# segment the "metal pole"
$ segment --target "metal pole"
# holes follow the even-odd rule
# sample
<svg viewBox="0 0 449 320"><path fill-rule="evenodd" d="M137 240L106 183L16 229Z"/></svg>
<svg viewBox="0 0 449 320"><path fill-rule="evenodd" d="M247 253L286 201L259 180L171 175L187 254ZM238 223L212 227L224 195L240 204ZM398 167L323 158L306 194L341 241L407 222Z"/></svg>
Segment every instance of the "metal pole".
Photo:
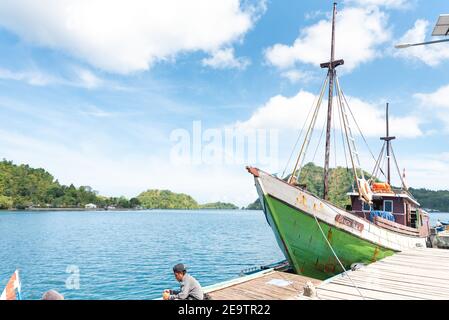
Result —
<svg viewBox="0 0 449 320"><path fill-rule="evenodd" d="M391 140L393 140L396 138L393 136L389 136L389 103L386 103L386 135L385 137L381 137L380 139L385 141L386 143L386 147L387 167L387 183L391 185L391 179L390 154L392 151L391 144Z"/></svg>
<svg viewBox="0 0 449 320"><path fill-rule="evenodd" d="M443 40L438 40L425 42L421 43L407 44L401 44L395 45L395 48L399 49L406 48L414 46L425 45L439 43L444 42L448 42L449 40L449 39L441 39Z"/></svg>
<svg viewBox="0 0 449 320"><path fill-rule="evenodd" d="M391 177L390 170L390 139L387 139L387 183L390 184ZM386 137L389 137L389 103L386 103Z"/></svg>
<svg viewBox="0 0 449 320"><path fill-rule="evenodd" d="M324 174L324 188L323 199L328 200L329 183L328 185L329 175L329 166L330 150L330 146L331 138L330 140L331 127L332 107L334 79L334 58L335 36L335 25L336 7L337 3L334 2L333 6L332 29L331 57L328 69L329 81L328 106L327 118L326 137L325 155Z"/></svg>

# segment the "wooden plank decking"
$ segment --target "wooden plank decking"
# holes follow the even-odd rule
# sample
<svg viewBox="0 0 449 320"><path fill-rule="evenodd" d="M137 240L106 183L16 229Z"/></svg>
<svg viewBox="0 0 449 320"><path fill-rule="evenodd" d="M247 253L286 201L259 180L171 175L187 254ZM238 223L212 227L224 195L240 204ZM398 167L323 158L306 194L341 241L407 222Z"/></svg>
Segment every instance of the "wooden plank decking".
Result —
<svg viewBox="0 0 449 320"><path fill-rule="evenodd" d="M307 281L311 281L316 287L317 296L312 299L327 300L351 300L356 299L379 300L387 299L392 300L425 300L429 299L444 300L449 300L449 250L424 248L411 250L399 253L353 271L348 271L349 278L343 274L331 278L323 282L303 276L277 271L271 269L205 288L215 300L286 300L291 299L308 300L312 298L303 296L303 288ZM354 288L353 282L359 289Z"/></svg>
<svg viewBox="0 0 449 320"><path fill-rule="evenodd" d="M348 272L350 279L344 274L339 275L325 281L317 287L317 299L329 299L338 300L342 299L393 300L445 300L449 299L449 250L423 248L402 252L386 258L357 270ZM359 291L353 286L352 279Z"/></svg>
<svg viewBox="0 0 449 320"><path fill-rule="evenodd" d="M297 299L298 294L303 292L303 288L307 281L311 281L315 285L319 285L321 281L295 274L271 270L260 272L256 274L240 278L233 281L223 283L206 288L205 291L209 293L214 300L284 300Z"/></svg>

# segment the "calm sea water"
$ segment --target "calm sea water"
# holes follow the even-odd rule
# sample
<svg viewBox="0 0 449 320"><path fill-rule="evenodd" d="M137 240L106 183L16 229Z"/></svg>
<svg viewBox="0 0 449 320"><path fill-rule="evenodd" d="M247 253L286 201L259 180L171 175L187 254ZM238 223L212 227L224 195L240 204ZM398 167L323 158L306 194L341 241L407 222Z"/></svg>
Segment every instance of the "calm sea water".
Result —
<svg viewBox="0 0 449 320"><path fill-rule="evenodd" d="M284 259L261 211L175 211L154 210L150 211L106 212L0 212L0 291L16 268L20 268L23 296L27 299L40 299L43 293L51 288L59 291L68 299L151 299L160 297L163 289L179 286L173 276L171 267L181 261L190 267L190 271L204 286L237 277L242 269L268 264ZM73 286L75 277L66 271L75 271L79 268L79 289L67 289L66 282Z"/></svg>

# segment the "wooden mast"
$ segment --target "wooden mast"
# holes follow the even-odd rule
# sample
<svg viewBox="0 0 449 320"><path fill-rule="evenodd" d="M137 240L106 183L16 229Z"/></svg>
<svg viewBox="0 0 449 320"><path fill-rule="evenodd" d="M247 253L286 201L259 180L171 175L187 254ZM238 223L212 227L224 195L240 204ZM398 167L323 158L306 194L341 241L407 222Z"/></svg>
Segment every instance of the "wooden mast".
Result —
<svg viewBox="0 0 449 320"><path fill-rule="evenodd" d="M335 1L333 5L332 28L331 53L330 62L320 64L321 68L328 68L329 83L328 104L327 118L326 137L325 155L324 174L324 188L323 199L328 199L328 194L329 186L328 182L329 178L329 169L330 147L330 137L332 121L332 109L333 91L335 72L335 68L339 65L343 64L345 61L341 60L334 61L335 35L335 25L336 7L337 3Z"/></svg>
<svg viewBox="0 0 449 320"><path fill-rule="evenodd" d="M390 145L390 141L395 139L395 136L389 136L389 103L386 103L386 135L385 137L381 137L380 139L386 141L386 146L387 166L387 183L391 185L391 179L390 160L390 150L391 146Z"/></svg>

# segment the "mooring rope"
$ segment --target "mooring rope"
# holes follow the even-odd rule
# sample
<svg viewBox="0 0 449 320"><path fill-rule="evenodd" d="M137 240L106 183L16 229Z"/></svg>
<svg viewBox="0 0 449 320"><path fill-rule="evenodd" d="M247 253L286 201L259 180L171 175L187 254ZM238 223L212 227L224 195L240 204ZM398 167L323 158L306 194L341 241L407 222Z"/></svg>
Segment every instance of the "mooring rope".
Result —
<svg viewBox="0 0 449 320"><path fill-rule="evenodd" d="M312 211L313 215L318 226L320 230L323 237L327 243L333 254L338 262L342 268L344 273L350 280L352 284L356 289L361 297L365 300L365 298L358 287L349 275L346 269L338 257L332 246L326 236L315 214L312 209ZM323 203L329 207L324 201ZM331 209L335 211L332 207Z"/></svg>

